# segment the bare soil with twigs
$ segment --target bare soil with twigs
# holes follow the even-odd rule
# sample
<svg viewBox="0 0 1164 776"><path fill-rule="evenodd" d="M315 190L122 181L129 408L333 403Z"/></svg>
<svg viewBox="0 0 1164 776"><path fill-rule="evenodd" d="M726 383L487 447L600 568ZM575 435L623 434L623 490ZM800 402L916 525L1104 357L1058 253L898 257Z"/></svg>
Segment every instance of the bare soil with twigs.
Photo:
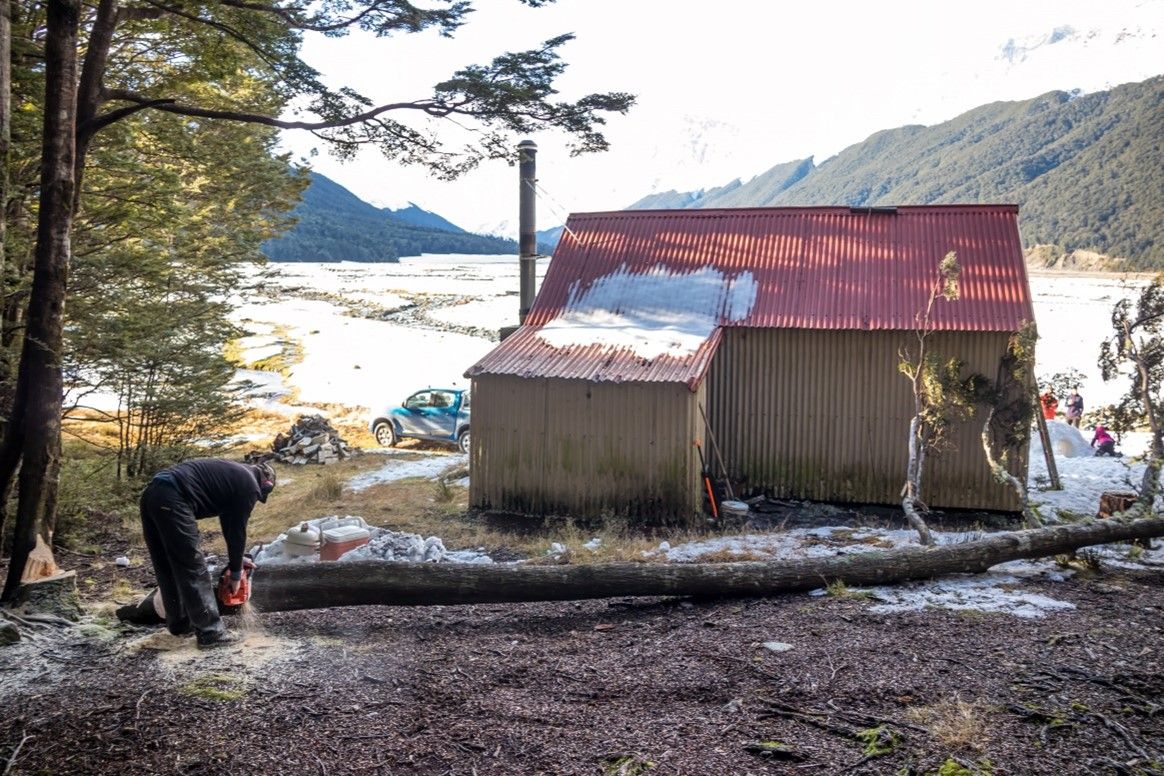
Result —
<svg viewBox="0 0 1164 776"><path fill-rule="evenodd" d="M29 643L0 649L0 773L256 774L260 773L591 774L901 773L906 774L1164 774L1164 678L1161 674L1164 571L1101 570L1063 582L1024 583L1076 606L1033 621L1002 614L932 610L903 614L876 614L865 599L847 594L711 601L652 599L451 607L371 607L257 615L246 625L248 639L241 647L199 652L192 642L149 629L36 627Z"/></svg>

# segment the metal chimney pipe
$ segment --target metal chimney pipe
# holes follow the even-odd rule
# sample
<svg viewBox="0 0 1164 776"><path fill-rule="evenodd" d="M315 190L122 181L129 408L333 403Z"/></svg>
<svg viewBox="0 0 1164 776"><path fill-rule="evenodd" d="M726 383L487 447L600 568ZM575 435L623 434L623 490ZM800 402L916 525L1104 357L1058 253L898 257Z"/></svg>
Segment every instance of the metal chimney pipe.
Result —
<svg viewBox="0 0 1164 776"><path fill-rule="evenodd" d="M535 297L537 245L536 240L535 188L536 178L536 161L537 145L531 140L527 139L520 142L517 147L519 158L519 255L520 277L519 323L524 323Z"/></svg>

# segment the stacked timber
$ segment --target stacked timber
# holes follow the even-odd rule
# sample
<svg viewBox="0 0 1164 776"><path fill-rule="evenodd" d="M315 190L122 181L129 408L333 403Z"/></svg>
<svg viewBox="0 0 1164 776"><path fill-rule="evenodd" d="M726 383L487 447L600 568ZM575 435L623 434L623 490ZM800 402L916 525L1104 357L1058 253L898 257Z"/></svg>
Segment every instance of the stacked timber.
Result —
<svg viewBox="0 0 1164 776"><path fill-rule="evenodd" d="M328 464L351 457L356 451L349 446L321 415L302 415L295 422L286 434L279 432L272 444L272 453L252 453L247 455L248 462L276 460L284 463L296 465L315 464Z"/></svg>

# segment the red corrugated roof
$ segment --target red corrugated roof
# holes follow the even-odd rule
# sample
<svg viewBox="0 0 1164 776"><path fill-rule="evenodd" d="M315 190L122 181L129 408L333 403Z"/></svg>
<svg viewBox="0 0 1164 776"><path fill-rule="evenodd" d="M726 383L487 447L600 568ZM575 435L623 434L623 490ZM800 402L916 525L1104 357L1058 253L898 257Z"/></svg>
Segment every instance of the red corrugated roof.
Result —
<svg viewBox="0 0 1164 776"><path fill-rule="evenodd" d="M541 327L558 325L586 293L602 285L605 298L637 300L632 285L663 273L678 278L714 270L727 286L744 280L755 289L754 301L743 316L726 314L722 295L707 312L722 326L868 330L912 328L937 278L937 263L948 251L956 251L961 269L959 300L935 304L931 323L938 330L1010 332L1034 318L1014 205L903 206L892 210L838 207L628 211L571 215L525 326L469 370L467 376L489 373L620 381L682 381L694 386L702 376L719 339L710 335L693 353L646 358L595 343L556 348L538 334ZM611 297L611 278L628 287Z"/></svg>

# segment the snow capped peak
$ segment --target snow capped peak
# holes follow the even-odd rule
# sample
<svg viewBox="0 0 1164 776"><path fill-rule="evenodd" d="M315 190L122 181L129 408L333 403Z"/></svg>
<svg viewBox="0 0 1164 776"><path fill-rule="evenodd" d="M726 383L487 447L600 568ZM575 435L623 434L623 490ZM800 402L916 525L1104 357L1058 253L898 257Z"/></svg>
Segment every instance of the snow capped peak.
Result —
<svg viewBox="0 0 1164 776"><path fill-rule="evenodd" d="M1049 46L1070 39L1076 39L1080 36L1071 25L1063 25L1054 28L1050 33L1036 36L1032 36L1019 40L1011 38L1001 47L999 58L1008 62L1013 65L1025 60L1029 54L1044 46Z"/></svg>
<svg viewBox="0 0 1164 776"><path fill-rule="evenodd" d="M370 203L379 208L386 209L391 211L404 210L414 207L424 209L409 200L404 199L382 198L373 198Z"/></svg>

